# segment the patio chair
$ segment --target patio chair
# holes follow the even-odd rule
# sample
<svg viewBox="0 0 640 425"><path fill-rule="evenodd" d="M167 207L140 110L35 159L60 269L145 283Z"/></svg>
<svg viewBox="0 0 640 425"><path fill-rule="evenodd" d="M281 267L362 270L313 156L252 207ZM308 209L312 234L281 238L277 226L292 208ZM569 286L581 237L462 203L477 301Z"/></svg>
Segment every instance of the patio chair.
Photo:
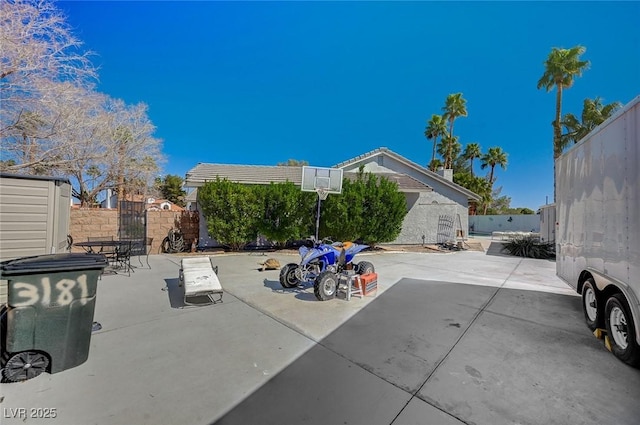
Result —
<svg viewBox="0 0 640 425"><path fill-rule="evenodd" d="M223 289L217 276L218 266L213 266L211 257L190 257L181 259L181 268L179 272L179 278L180 286L184 286L184 305L201 305L204 303L194 303L189 300L198 297L207 297L210 302L206 304L215 304L222 301Z"/></svg>
<svg viewBox="0 0 640 425"><path fill-rule="evenodd" d="M130 240L121 242L115 251L115 264L116 268L121 269L127 272L128 276L132 275L131 274L132 268L130 261L133 245L134 241Z"/></svg>
<svg viewBox="0 0 640 425"><path fill-rule="evenodd" d="M114 264L116 260L116 247L112 245L104 245L106 246L101 246L99 252L95 252L105 255L109 262L110 263ZM110 242L114 240L112 236L90 236L86 239L90 242L106 242L106 241Z"/></svg>
<svg viewBox="0 0 640 425"><path fill-rule="evenodd" d="M137 253L138 259L141 267L143 264L141 260L141 256L146 255L146 263L148 268L151 269L149 262L149 256L152 246L153 238L146 237L140 240L136 241L137 246L134 251Z"/></svg>

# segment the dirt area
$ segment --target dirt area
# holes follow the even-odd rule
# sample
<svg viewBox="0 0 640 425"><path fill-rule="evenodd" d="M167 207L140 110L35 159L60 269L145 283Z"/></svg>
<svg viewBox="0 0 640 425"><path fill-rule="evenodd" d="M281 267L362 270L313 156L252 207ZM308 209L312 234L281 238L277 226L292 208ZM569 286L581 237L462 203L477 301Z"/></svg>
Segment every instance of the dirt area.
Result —
<svg viewBox="0 0 640 425"><path fill-rule="evenodd" d="M442 246L432 244L422 245L398 245L395 244L391 245L381 245L376 248L377 249L388 251L403 252L414 252L437 253L442 253L455 251L459 249L448 249ZM476 251L484 252L485 250L480 242L467 240L462 243L462 249L460 250Z"/></svg>

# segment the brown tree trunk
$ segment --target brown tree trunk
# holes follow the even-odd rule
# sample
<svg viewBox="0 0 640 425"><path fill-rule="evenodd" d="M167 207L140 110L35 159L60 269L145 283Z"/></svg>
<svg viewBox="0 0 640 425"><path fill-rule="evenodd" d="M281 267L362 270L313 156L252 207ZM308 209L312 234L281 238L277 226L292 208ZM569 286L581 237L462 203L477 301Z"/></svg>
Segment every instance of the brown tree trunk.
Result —
<svg viewBox="0 0 640 425"><path fill-rule="evenodd" d="M559 83L556 88L557 92L556 99L556 114L554 124L554 138L553 142L554 146L554 159L557 159L560 155L562 153L560 149L561 131L561 114L562 92L563 88L561 83Z"/></svg>
<svg viewBox="0 0 640 425"><path fill-rule="evenodd" d="M554 137L553 142L554 156L553 179L553 200L555 204L556 198L556 166L555 161L562 153L560 145L561 135L561 114L562 92L563 88L562 83L557 83L556 88L557 92L556 99L556 116L554 124Z"/></svg>

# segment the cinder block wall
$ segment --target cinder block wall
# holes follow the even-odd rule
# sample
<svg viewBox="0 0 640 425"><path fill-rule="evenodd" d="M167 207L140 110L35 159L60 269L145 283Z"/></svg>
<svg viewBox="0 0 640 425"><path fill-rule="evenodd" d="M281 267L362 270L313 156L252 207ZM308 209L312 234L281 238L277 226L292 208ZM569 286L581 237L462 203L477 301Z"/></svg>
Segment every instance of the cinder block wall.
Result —
<svg viewBox="0 0 640 425"><path fill-rule="evenodd" d="M75 242L87 241L89 236L93 237L108 236L112 236L116 239L118 232L118 211L110 209L71 209L70 214L70 219L69 232ZM83 248L77 247L72 247L71 252L84 252Z"/></svg>
<svg viewBox="0 0 640 425"><path fill-rule="evenodd" d="M147 211L147 236L153 238L151 253L156 254L161 252L161 246L162 242L172 228L180 230L184 239L186 250L189 251L191 244L198 236L198 216L197 212L183 211L185 212L159 211Z"/></svg>
<svg viewBox="0 0 640 425"><path fill-rule="evenodd" d="M184 239L187 252L193 241L198 237L199 217L197 212L186 211L182 212L162 211L147 211L147 237L153 238L150 254L156 254L161 253L161 246L162 242L172 228L180 230ZM70 215L70 233L75 243L88 240L88 237L105 236L110 236L117 240L118 234L118 211L114 209L92 209L72 209ZM83 248L72 247L72 252L83 252Z"/></svg>

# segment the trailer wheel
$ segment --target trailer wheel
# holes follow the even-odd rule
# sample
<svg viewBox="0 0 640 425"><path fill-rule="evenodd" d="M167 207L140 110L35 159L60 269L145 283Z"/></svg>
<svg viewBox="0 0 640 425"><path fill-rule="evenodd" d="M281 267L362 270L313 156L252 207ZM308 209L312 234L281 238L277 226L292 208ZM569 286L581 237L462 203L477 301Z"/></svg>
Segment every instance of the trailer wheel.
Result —
<svg viewBox="0 0 640 425"><path fill-rule="evenodd" d="M357 268L356 269L358 274L362 275L364 274L371 273L375 272L375 269L372 263L366 261L362 261L357 264Z"/></svg>
<svg viewBox="0 0 640 425"><path fill-rule="evenodd" d="M635 329L634 324L627 301L622 294L615 294L607 300L605 308L605 321L607 332L611 346L611 350L614 355L624 362L628 364L636 367L640 366L640 347L635 340Z"/></svg>
<svg viewBox="0 0 640 425"><path fill-rule="evenodd" d="M337 278L336 274L330 271L326 271L321 273L316 279L314 283L314 293L317 299L321 301L329 300L335 297L337 290L338 285Z"/></svg>
<svg viewBox="0 0 640 425"><path fill-rule="evenodd" d="M293 263L284 265L280 272L279 280L281 284L284 288L291 288L297 286L298 280L295 275L296 270L299 266Z"/></svg>
<svg viewBox="0 0 640 425"><path fill-rule="evenodd" d="M12 382L19 382L34 378L46 371L49 365L49 359L45 354L33 351L24 351L22 352L11 355L8 359L3 370L4 378Z"/></svg>
<svg viewBox="0 0 640 425"><path fill-rule="evenodd" d="M601 325L601 314L598 301L598 294L596 291L595 283L591 277L584 282L582 290L582 305L586 323L589 329L593 331Z"/></svg>

